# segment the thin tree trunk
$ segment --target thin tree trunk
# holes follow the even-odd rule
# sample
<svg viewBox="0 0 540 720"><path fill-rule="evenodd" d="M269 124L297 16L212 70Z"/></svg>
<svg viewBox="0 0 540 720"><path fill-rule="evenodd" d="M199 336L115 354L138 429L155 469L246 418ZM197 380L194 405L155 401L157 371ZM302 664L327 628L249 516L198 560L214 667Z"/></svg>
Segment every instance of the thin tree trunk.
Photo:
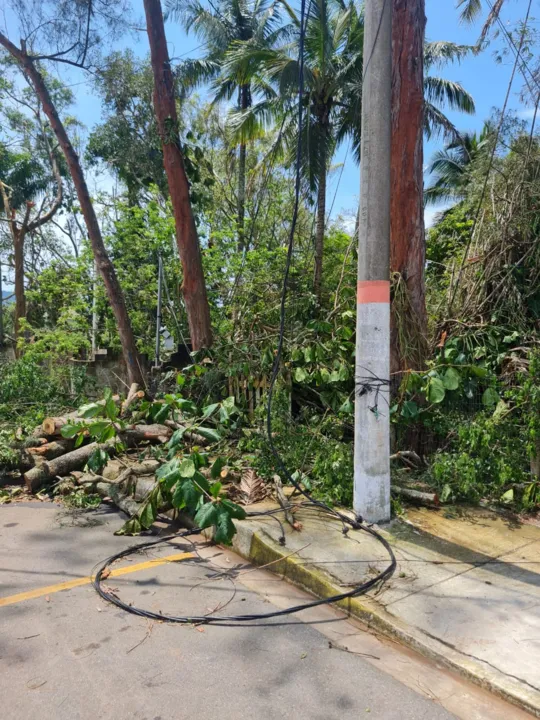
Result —
<svg viewBox="0 0 540 720"><path fill-rule="evenodd" d="M391 256L390 261L392 273L399 273L406 289L406 305L398 304L396 292L393 303L391 343L392 347L392 372L405 369L412 364L420 368L425 356L426 339L425 270L425 239L423 193L423 172L424 70L423 56L425 29L425 0L393 0L393 44L391 205ZM399 343L398 337L407 338L406 343Z"/></svg>
<svg viewBox="0 0 540 720"><path fill-rule="evenodd" d="M243 251L245 240L245 204L246 182L246 169L247 147L245 141L239 144L238 167L238 188L237 211L238 241L239 249ZM240 89L240 100L239 105L241 110L245 110L249 107L250 101L250 89L248 85L243 85Z"/></svg>
<svg viewBox="0 0 540 720"><path fill-rule="evenodd" d="M13 239L14 251L15 300L14 335L16 340L19 340L20 326L21 322L26 316L26 300L24 282L24 243L25 235L22 229L17 230ZM19 352L16 346L15 350L18 357Z"/></svg>
<svg viewBox="0 0 540 720"><path fill-rule="evenodd" d="M183 270L183 293L190 331L193 350L211 346L212 340L211 323L199 242L189 194L189 186L179 142L177 114L173 79L168 52L160 0L144 0L147 28L151 53L151 60L154 77L154 106L162 143L164 163L175 221L177 244Z"/></svg>
<svg viewBox="0 0 540 720"><path fill-rule="evenodd" d="M65 157L72 178L76 189L77 195L86 224L96 264L103 279L109 301L115 316L128 375L129 382L144 383L135 341L123 294L114 269L104 245L100 229L79 159L60 119L42 76L35 66L31 58L10 42L1 32L0 42L19 63L33 86Z"/></svg>
<svg viewBox="0 0 540 720"><path fill-rule="evenodd" d="M319 305L321 304L322 292L322 275L323 263L324 241L326 218L326 181L327 177L326 162L326 158L323 158L322 169L319 181L317 208L317 220L316 225L315 248L314 285L314 292Z"/></svg>

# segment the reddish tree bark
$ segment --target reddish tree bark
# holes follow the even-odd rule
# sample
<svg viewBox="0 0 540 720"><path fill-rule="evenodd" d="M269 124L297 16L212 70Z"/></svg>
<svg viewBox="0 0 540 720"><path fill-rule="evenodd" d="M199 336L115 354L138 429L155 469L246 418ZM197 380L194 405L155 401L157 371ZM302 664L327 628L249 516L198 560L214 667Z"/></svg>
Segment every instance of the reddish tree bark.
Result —
<svg viewBox="0 0 540 720"><path fill-rule="evenodd" d="M198 236L189 195L189 186L179 142L178 125L174 86L166 40L162 10L160 0L144 0L147 28L151 53L151 61L154 77L154 106L162 143L164 163L175 221L177 244L183 270L183 292L190 331L193 350L212 346L212 336L210 315Z"/></svg>
<svg viewBox="0 0 540 720"><path fill-rule="evenodd" d="M79 159L60 119L43 78L30 56L10 42L7 37L0 33L0 42L17 61L31 83L41 103L44 112L63 152L76 189L77 195L85 221L97 267L103 280L108 299L115 316L124 358L130 383L144 384L138 353L122 290L118 281L114 268L107 253Z"/></svg>
<svg viewBox="0 0 540 720"><path fill-rule="evenodd" d="M401 317L397 306L392 314L392 371L404 369L412 362L422 362L424 354L427 317L425 302L425 239L423 193L423 175L424 69L423 55L426 18L425 13L425 0L393 0L393 55L392 110L391 225L391 244L390 263L392 272L400 274L406 288L409 307ZM407 323L408 347L400 347L397 322Z"/></svg>

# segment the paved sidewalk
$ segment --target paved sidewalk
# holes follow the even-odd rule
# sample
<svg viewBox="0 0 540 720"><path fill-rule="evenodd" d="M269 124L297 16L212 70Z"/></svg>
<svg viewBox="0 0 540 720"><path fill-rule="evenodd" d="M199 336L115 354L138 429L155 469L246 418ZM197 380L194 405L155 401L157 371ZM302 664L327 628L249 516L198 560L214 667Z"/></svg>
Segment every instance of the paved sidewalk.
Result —
<svg viewBox="0 0 540 720"><path fill-rule="evenodd" d="M488 511L464 511L460 517L448 518L443 509L438 511L411 510L406 519L395 521L383 532L391 542L398 561L398 567L393 577L383 588L345 603L349 611L383 632L394 636L540 717L540 527L514 524ZM242 522L234 547L244 556L259 564L274 563L270 568L298 585L321 596L336 594L381 570L388 562L385 549L367 533L351 532L347 538L341 533L341 525L313 512L301 510L295 516L304 526L299 533L286 526L287 540L285 548L279 544L280 528L274 519L264 518Z"/></svg>

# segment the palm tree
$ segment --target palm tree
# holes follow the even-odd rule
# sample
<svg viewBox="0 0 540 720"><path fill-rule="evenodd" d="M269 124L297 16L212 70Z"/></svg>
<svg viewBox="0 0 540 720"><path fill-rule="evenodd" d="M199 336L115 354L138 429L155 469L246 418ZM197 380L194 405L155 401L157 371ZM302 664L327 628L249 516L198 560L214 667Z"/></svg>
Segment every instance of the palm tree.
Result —
<svg viewBox="0 0 540 720"><path fill-rule="evenodd" d="M462 8L460 15L460 21L470 23L474 22L481 13L484 7L484 0L456 0L456 8ZM480 36L477 45L478 48L482 46L491 28L499 18L501 10L504 4L505 0L494 0L490 3L486 3L491 10L482 28Z"/></svg>
<svg viewBox="0 0 540 720"><path fill-rule="evenodd" d="M357 159L360 152L361 90L363 59L363 17L354 2L343 3L339 0L312 0L306 25L304 63L304 123L301 137L303 174L308 192L317 198L317 214L315 240L314 292L319 302L321 297L324 235L326 220L326 189L328 170L337 146L346 138L350 138ZM265 97L244 112L236 113L235 128L241 132L256 125L280 118L277 124L281 126L274 149L283 149L292 158L298 142L295 103L298 93L299 66L298 59L298 32L293 38L291 30L300 28L300 20L292 8L286 7L292 24L286 28L290 39L280 47L263 47L254 41L236 45L227 55L224 71L233 73L242 71L264 90Z"/></svg>
<svg viewBox="0 0 540 720"><path fill-rule="evenodd" d="M167 0L168 14L181 22L186 32L193 31L203 43L205 50L203 59L186 60L179 68L179 81L186 90L210 81L214 97L212 102L230 101L235 97L238 110L245 111L251 106L253 89L260 92L262 87L253 88L252 83L238 67L234 72L223 72L223 64L226 53L237 43L253 42L262 47L271 47L288 32L287 26L280 25L279 0L216 0L205 5L203 0ZM240 250L244 244L247 142L252 138L246 131L236 135L238 146L237 223Z"/></svg>
<svg viewBox="0 0 540 720"><path fill-rule="evenodd" d="M430 74L430 70L436 67L441 67L451 63L458 62L475 50L471 46L459 45L444 41L426 42L424 52L424 66L425 70L424 87L424 132L427 139L438 134L442 134L449 138L455 139L459 138L459 132L444 113L445 108L471 114L475 114L475 106L473 98L463 87L460 83Z"/></svg>
<svg viewBox="0 0 540 720"><path fill-rule="evenodd" d="M442 150L437 151L432 158L427 170L428 175L434 174L433 182L424 190L424 199L426 204L436 204L442 201L459 201L464 198L469 181L469 171L472 164L486 148L492 129L490 124L486 123L480 134L475 133L462 133L459 138L449 141Z"/></svg>

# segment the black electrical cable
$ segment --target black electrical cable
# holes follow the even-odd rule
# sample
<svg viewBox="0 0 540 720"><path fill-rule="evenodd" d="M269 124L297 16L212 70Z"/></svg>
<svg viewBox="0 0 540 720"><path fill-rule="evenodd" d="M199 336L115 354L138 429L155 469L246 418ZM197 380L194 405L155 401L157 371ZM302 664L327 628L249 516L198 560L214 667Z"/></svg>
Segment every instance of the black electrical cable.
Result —
<svg viewBox="0 0 540 720"><path fill-rule="evenodd" d="M202 532L201 528L188 529L170 536L131 546L105 560L96 572L93 582L94 588L103 599L132 614L164 622L187 624L204 624L227 625L252 622L281 617L323 605L330 604L361 595L392 576L396 567L396 558L388 541L372 528L364 524L359 516L354 519L313 498L292 476L275 445L272 434L272 399L280 368L284 342L288 281L291 265L299 207L301 183L301 164L303 116L304 66L304 43L307 19L306 14L306 0L301 1L301 11L299 50L298 125L298 140L296 162L295 195L281 299L279 338L268 394L267 415L266 419L268 442L280 474L306 498L307 502L266 511L254 511L246 513L248 518L271 516L300 507L317 510L341 522L343 535L347 535L350 529L366 532L379 541L387 551L390 559L389 565L377 575L345 592L326 598L314 600L281 610L264 613L224 616L192 615L177 616L158 613L127 604L115 594L104 589L101 584L104 573L114 562L145 549L180 538L185 538ZM285 538L280 522L282 535L280 541L284 544ZM366 382L372 382L374 378L365 378Z"/></svg>

